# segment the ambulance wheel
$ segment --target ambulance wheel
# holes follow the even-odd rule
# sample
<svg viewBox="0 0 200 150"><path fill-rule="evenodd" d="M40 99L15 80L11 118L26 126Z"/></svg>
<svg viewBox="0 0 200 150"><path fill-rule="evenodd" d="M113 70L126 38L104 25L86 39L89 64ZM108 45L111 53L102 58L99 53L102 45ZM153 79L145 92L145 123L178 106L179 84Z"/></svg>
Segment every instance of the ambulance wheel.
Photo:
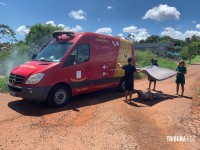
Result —
<svg viewBox="0 0 200 150"><path fill-rule="evenodd" d="M47 100L48 104L53 107L59 107L63 106L69 101L71 97L70 92L67 86L62 85L58 85L52 88L54 89L51 90Z"/></svg>
<svg viewBox="0 0 200 150"><path fill-rule="evenodd" d="M119 91L124 92L125 90L125 82L124 78L122 78L118 87Z"/></svg>

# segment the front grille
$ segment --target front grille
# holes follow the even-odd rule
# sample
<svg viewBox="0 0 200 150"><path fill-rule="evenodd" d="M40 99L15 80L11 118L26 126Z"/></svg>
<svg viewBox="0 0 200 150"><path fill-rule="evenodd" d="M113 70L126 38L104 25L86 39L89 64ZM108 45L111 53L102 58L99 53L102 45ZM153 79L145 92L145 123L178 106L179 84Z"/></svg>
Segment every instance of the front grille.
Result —
<svg viewBox="0 0 200 150"><path fill-rule="evenodd" d="M25 77L13 74L10 74L9 78L9 82L13 84L22 84L23 80L24 82Z"/></svg>
<svg viewBox="0 0 200 150"><path fill-rule="evenodd" d="M21 92L21 88L17 87L14 87L10 85L8 85L8 86L10 90L10 91Z"/></svg>

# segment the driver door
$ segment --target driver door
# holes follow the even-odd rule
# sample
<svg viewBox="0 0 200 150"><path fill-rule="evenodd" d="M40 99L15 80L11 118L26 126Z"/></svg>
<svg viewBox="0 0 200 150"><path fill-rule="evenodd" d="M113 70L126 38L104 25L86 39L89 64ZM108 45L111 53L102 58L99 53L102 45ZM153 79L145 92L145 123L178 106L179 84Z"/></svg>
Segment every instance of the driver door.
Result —
<svg viewBox="0 0 200 150"><path fill-rule="evenodd" d="M67 77L69 81L72 88L73 92L74 93L78 94L86 92L90 90L92 85L91 74L92 76L90 68L91 67L90 60L90 46L87 44L78 44L77 46L72 52L69 56L67 60L68 65L67 66Z"/></svg>

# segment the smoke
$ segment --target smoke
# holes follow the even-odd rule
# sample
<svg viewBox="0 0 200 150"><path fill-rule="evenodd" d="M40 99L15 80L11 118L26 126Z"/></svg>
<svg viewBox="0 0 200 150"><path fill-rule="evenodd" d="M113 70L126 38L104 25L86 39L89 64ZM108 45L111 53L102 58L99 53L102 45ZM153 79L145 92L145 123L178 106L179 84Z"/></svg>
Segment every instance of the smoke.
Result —
<svg viewBox="0 0 200 150"><path fill-rule="evenodd" d="M27 52L20 51L15 48L14 47L11 51L10 55L3 60L1 60L0 65L0 75L3 76L8 76L10 74L11 70L20 65L21 64L22 64L30 60L31 58L32 53L31 55L31 53Z"/></svg>
<svg viewBox="0 0 200 150"><path fill-rule="evenodd" d="M9 52L9 55L6 55L2 54L5 56L0 55L0 76L9 76L11 70L20 65L26 62L31 60L33 55L34 54L38 54L40 51L42 47L34 43L30 44L29 45L24 43L20 41L19 42L14 44L4 51L0 49L0 53L5 53L6 51ZM47 42L42 42L40 43L44 43L48 44ZM45 41L44 39L43 41Z"/></svg>

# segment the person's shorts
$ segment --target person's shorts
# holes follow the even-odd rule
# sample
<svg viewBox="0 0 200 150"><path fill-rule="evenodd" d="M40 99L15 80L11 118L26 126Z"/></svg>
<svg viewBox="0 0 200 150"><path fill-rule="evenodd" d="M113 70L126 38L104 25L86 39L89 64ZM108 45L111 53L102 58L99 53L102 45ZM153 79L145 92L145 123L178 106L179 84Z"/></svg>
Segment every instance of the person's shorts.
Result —
<svg viewBox="0 0 200 150"><path fill-rule="evenodd" d="M132 91L133 91L134 86L133 85L133 81L125 81L125 90Z"/></svg>
<svg viewBox="0 0 200 150"><path fill-rule="evenodd" d="M180 76L176 77L176 81L175 82L179 84L185 84L185 77L178 77Z"/></svg>
<svg viewBox="0 0 200 150"><path fill-rule="evenodd" d="M148 80L151 81L155 81L157 80L149 75L148 76Z"/></svg>

